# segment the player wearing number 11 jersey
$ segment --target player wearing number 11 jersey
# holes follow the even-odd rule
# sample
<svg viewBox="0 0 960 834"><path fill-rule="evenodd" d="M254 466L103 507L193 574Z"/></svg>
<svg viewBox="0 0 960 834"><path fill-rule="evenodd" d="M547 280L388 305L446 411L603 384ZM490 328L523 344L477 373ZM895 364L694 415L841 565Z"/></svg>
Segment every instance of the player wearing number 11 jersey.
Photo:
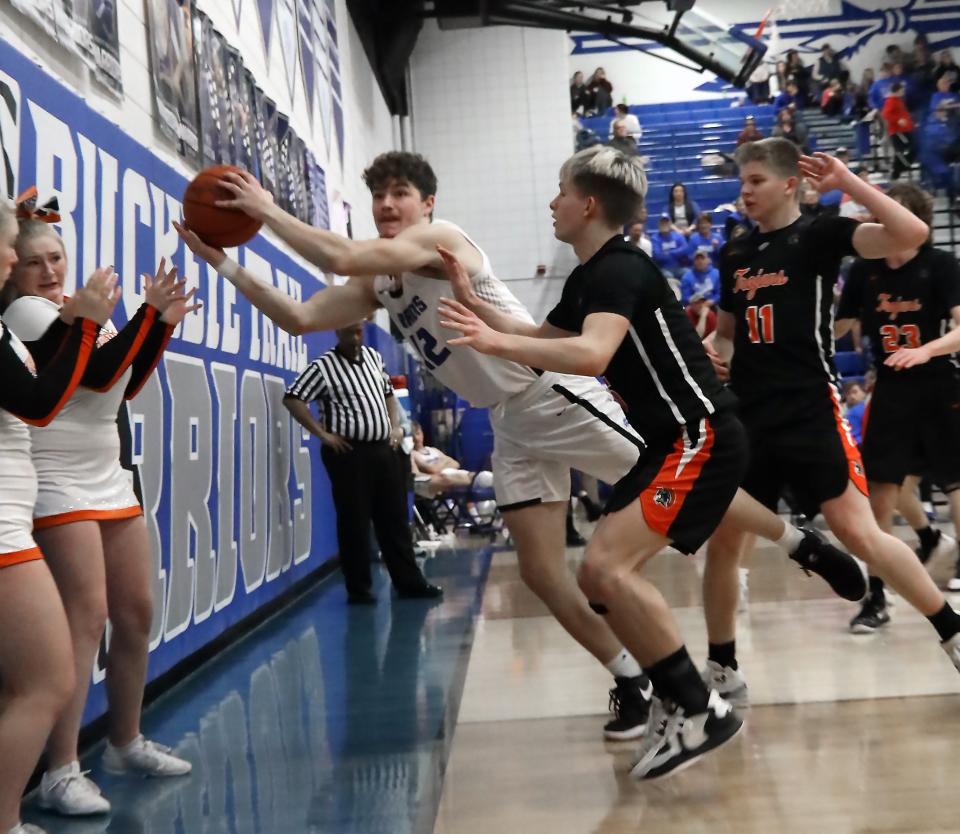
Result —
<svg viewBox="0 0 960 834"><path fill-rule="evenodd" d="M820 510L838 539L930 620L955 666L960 670L960 620L906 544L879 528L871 511L862 461L840 411L832 353L832 302L840 261L846 254L880 259L924 245L930 228L904 206L855 177L841 162L824 154L801 158L794 143L774 137L741 147L737 154L745 206L756 228L729 241L721 256L721 301L714 347L721 360L730 361L731 386L741 402L740 416L750 441L750 464L742 487L767 507L776 508L783 487L789 486L808 516ZM724 521L711 543L704 597L711 653L734 656L736 594L711 593L709 589L737 587L737 566L746 538ZM804 219L799 210L798 190L804 175L821 193L838 187L867 208L878 222L866 224L839 218Z"/></svg>

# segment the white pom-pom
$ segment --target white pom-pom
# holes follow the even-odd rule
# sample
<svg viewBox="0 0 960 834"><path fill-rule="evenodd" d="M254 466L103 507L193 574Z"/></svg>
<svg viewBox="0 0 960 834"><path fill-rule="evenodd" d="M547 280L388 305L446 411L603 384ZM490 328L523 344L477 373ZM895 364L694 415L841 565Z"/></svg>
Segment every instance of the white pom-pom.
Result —
<svg viewBox="0 0 960 834"><path fill-rule="evenodd" d="M24 296L17 299L8 306L2 316L4 322L24 343L39 340L60 315L60 309L58 305L48 299L37 296Z"/></svg>

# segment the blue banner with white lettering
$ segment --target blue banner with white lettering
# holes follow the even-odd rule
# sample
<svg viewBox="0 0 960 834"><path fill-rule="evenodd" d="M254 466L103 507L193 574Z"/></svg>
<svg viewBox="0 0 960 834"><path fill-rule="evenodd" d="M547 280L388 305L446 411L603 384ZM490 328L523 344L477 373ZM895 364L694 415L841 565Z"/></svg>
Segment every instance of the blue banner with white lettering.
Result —
<svg viewBox="0 0 960 834"><path fill-rule="evenodd" d="M180 217L186 179L7 44L0 41L0 137L5 191L12 195L35 183L42 200L57 195L63 220L59 227L71 266L67 291L97 266L114 264L122 280L122 296L113 320L121 327L142 303L141 273L153 274L161 257L174 262L204 305L179 326L156 373L130 405L135 462L140 466L150 547L154 614L150 637L149 678L158 676L311 572L336 553L335 522L328 484L315 439L306 437L281 404L285 388L309 360L334 344L333 334L291 337L257 312L227 282L185 250L171 224ZM305 298L324 287L319 277L260 236L231 254L246 267L295 299ZM388 335L371 327L369 334L393 373L401 370L402 355ZM102 669L98 664L84 722L103 714L106 708Z"/></svg>

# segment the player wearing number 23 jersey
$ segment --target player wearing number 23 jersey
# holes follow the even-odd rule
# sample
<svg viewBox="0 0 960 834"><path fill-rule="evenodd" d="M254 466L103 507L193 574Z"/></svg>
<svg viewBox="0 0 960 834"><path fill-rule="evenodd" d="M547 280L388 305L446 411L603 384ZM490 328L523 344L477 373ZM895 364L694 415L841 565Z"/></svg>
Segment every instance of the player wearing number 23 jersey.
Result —
<svg viewBox="0 0 960 834"><path fill-rule="evenodd" d="M750 438L751 462L743 485L747 492L774 509L784 486L789 486L807 515L815 514L820 504L843 493L850 479L866 494L866 483L860 456L841 413L833 359L833 291L842 258L856 254L852 241L858 222L840 217L800 218L787 226L765 234L756 228L732 238L721 252L721 309L736 317L730 385L740 402L740 416Z"/></svg>
<svg viewBox="0 0 960 834"><path fill-rule="evenodd" d="M947 356L935 356L923 364L898 371L884 364L886 359L902 347L915 348L941 338L954 308L960 306L960 267L952 255L925 244L914 257L896 269L883 260L859 260L854 263L842 292L837 319L861 319L864 335L869 336L877 369L877 383L870 405L863 446L864 463L869 481L901 484L907 474L931 473L946 491L960 486L960 384L954 362Z"/></svg>

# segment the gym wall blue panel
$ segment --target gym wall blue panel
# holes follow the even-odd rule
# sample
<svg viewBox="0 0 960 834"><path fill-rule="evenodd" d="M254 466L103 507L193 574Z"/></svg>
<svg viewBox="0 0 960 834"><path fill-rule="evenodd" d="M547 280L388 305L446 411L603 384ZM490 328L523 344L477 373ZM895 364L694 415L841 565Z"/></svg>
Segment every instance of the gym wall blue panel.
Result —
<svg viewBox="0 0 960 834"><path fill-rule="evenodd" d="M185 178L4 42L0 43L0 122L6 191L12 194L36 182L42 199L57 193L64 218L60 228L75 277L79 281L97 265L115 264L124 289L113 320L119 328L141 303L139 274L154 272L161 255L173 260L205 306L179 326L157 371L131 405L135 460L140 464L151 553L151 579L154 602L149 678L155 678L321 565L336 552L335 526L329 488L316 440L306 438L281 405L283 390L310 358L333 345L333 333L292 338L263 317L212 270L185 251L170 223L180 217ZM305 298L324 287L319 277L259 236L233 254L238 261L294 298ZM84 719L90 721L106 711L102 663L98 663ZM401 368L403 356L385 333L390 369Z"/></svg>

